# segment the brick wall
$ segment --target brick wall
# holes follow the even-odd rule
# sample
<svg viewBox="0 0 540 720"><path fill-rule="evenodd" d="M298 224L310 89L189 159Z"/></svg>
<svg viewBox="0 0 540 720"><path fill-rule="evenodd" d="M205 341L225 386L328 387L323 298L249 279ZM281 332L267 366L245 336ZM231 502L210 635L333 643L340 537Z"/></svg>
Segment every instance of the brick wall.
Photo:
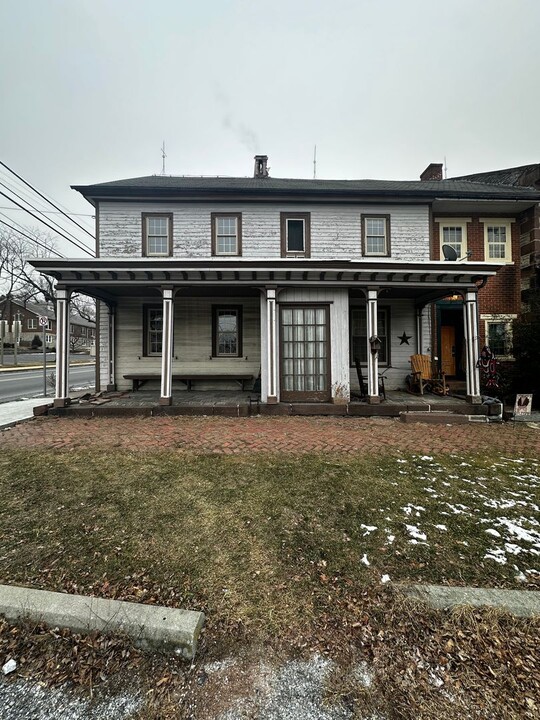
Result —
<svg viewBox="0 0 540 720"><path fill-rule="evenodd" d="M517 219L511 226L512 236L512 256L514 264L508 264L501 268L495 277L489 278L486 286L479 291L478 300L480 314L519 314L521 309L520 231L520 224ZM473 253L469 259L473 262L485 261L484 226L480 221L478 215L470 216L472 221L467 223L467 249ZM441 260L440 245L439 224L434 220L432 221L431 246L432 259ZM480 321L481 345L485 344L484 332L486 323Z"/></svg>

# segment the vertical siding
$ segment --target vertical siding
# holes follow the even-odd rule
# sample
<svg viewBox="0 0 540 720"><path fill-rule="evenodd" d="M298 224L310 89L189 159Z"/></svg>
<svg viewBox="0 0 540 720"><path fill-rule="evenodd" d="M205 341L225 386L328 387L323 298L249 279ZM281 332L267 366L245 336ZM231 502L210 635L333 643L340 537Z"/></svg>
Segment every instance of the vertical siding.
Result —
<svg viewBox="0 0 540 720"><path fill-rule="evenodd" d="M429 205L331 205L305 204L300 205L252 203L248 204L216 203L141 203L101 202L99 218L100 257L142 257L142 212L173 212L173 256L189 259L211 257L211 235L210 212L241 212L243 256L255 258L279 258L281 253L280 230L280 211L311 212L311 257L317 259L342 259L361 260L361 215L386 213L391 215L391 243L392 259L408 261L429 260Z"/></svg>

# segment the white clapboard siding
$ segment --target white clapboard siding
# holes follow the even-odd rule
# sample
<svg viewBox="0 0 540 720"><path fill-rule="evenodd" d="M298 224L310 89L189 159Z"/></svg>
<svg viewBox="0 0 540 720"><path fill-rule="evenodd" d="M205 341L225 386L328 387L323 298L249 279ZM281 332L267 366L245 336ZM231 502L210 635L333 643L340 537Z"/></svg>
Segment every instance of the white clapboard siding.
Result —
<svg viewBox="0 0 540 720"><path fill-rule="evenodd" d="M329 303L330 311L331 388L333 400L349 400L350 394L348 359L349 335L349 295L347 289L328 288L316 289L289 288L280 292L278 296L278 303ZM279 324L278 326L278 348L279 346Z"/></svg>
<svg viewBox="0 0 540 720"><path fill-rule="evenodd" d="M97 330L97 341L99 344L99 375L100 389L105 390L109 384L109 354L110 350L109 345L109 329L108 308L106 303L99 301L99 326Z"/></svg>
<svg viewBox="0 0 540 720"><path fill-rule="evenodd" d="M311 257L315 259L341 259L362 260L361 247L361 214L391 214L391 254L393 259L407 261L429 260L429 205L348 205L288 204L164 203L141 202L137 203L101 202L99 214L99 244L101 257L142 257L142 212L173 212L173 224L174 256L180 258L211 258L211 212L242 212L242 256L249 258L279 258L281 254L280 225L280 211L311 212Z"/></svg>
<svg viewBox="0 0 540 720"><path fill-rule="evenodd" d="M177 296L174 305L174 328L173 373L230 374L251 374L258 377L260 365L260 327L258 298L224 298L220 297L196 298ZM140 373L161 373L161 356L144 357L143 352L143 305L161 306L160 298L125 298L118 304L116 320L116 383L119 390L131 389L132 381L123 379L124 374ZM243 305L243 355L239 358L212 358L212 304L223 306L232 305ZM219 389L238 389L238 383L219 383ZM208 389L217 385L198 383L195 389ZM175 391L185 389L184 385L180 383L175 386ZM159 388L159 383L148 384L148 388Z"/></svg>
<svg viewBox="0 0 540 720"><path fill-rule="evenodd" d="M417 353L417 338L416 311L414 301L410 299L395 299L389 300L379 299L378 304L379 309L389 309L390 355L390 365L379 365L379 373L384 374L386 390L397 390L406 388L405 378L410 372L410 356ZM431 350L431 343L429 319L429 313L426 312L423 324L424 351L427 355ZM353 365L350 369L351 389L354 391L359 389L356 370ZM410 337L409 344L401 343L399 338L404 332ZM350 303L355 307L365 308L365 304L360 300ZM366 378L366 369L363 374Z"/></svg>

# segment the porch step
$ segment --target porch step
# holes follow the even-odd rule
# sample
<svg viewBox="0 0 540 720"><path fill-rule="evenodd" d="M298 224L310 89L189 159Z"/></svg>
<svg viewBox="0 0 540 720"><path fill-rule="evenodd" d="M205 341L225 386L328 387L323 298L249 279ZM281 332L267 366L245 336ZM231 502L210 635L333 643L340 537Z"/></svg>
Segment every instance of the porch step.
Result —
<svg viewBox="0 0 540 720"><path fill-rule="evenodd" d="M479 423L484 423L488 422L487 416L478 414L470 415L445 411L406 411L400 413L400 421L408 423L420 422L430 424L456 424Z"/></svg>

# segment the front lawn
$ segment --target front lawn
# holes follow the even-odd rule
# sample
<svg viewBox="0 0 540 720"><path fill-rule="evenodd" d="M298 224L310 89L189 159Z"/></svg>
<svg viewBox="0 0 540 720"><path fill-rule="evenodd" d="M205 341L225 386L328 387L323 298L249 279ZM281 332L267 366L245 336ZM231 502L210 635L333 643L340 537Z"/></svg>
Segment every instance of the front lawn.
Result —
<svg viewBox="0 0 540 720"><path fill-rule="evenodd" d="M329 583L369 584L383 579L530 588L538 584L540 559L540 464L536 460L498 456L414 456L365 458L338 456L223 457L154 453L102 452L91 450L65 453L18 451L4 451L0 463L2 478L0 501L0 581L193 607L205 607L214 622L240 626L261 639L292 629L304 629L325 607Z"/></svg>
<svg viewBox="0 0 540 720"><path fill-rule="evenodd" d="M88 450L59 451L4 450L0 459L0 582L205 610L208 618L196 665L191 670L177 661L158 661L142 674L144 707L134 718L229 718L229 708L254 706L278 688L281 675L299 668L317 680L314 691L323 705L308 718L399 718L460 720L464 717L537 718L540 662L537 641L540 623L481 610L443 614L415 604L392 591L391 579L532 589L540 586L540 463L535 459L483 454L365 456L337 455L226 456ZM101 668L122 667L130 653L97 639L84 642L52 631L16 629L0 622L0 661L13 652L21 662L21 672L40 678L93 684L109 677Z"/></svg>

